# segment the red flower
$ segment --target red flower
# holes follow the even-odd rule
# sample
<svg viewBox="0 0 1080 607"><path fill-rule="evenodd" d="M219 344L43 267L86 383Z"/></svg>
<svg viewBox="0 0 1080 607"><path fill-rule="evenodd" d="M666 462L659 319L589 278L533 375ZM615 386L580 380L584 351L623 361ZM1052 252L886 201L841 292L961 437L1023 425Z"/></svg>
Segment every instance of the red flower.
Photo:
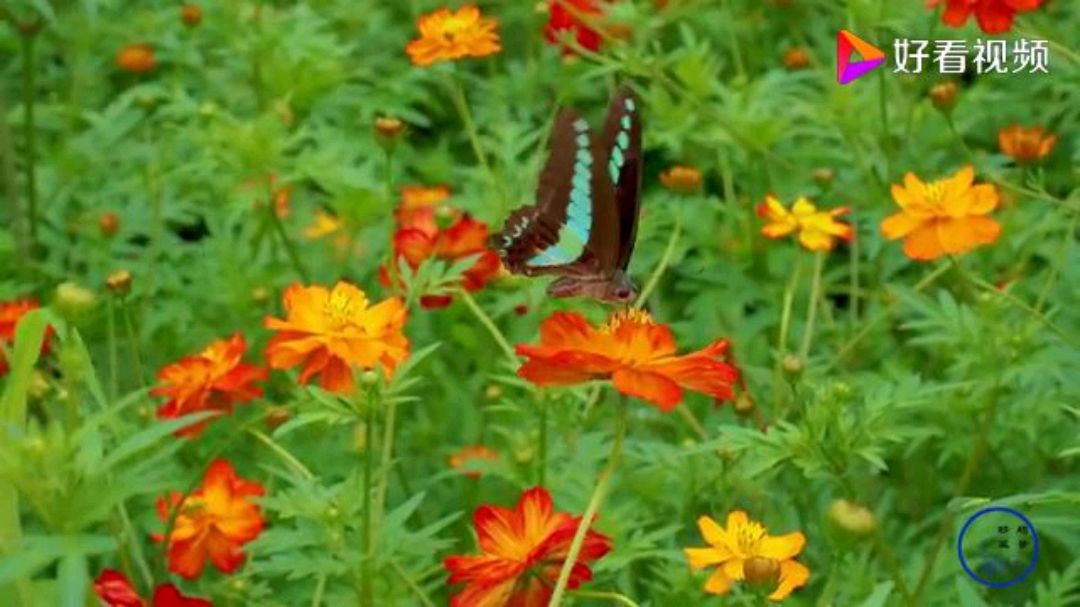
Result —
<svg viewBox="0 0 1080 607"><path fill-rule="evenodd" d="M158 374L159 384L150 391L153 396L166 396L169 400L157 410L158 418L175 418L199 411L230 412L234 404L247 402L260 396L263 392L253 383L265 379L267 374L265 369L241 362L247 346L243 336L238 333L229 338L216 340L197 355L185 357L176 363L164 367ZM197 436L207 424L206 420L181 429L177 434L181 436Z"/></svg>
<svg viewBox="0 0 1080 607"><path fill-rule="evenodd" d="M605 325L594 329L582 315L570 312L556 312L541 324L539 345L517 345L516 352L528 359L518 371L518 375L540 386L561 386L572 385L595 379L611 379L616 389L624 394L641 398L657 406L664 412L670 411L682 400L682 389L694 390L722 400L730 399L733 395L732 385L738 380L739 374L735 367L724 360L729 345L726 340L716 341L702 350L684 356L675 356L676 344L668 326L655 323L647 313L638 309L615 313Z"/></svg>
<svg viewBox="0 0 1080 607"><path fill-rule="evenodd" d="M168 569L187 579L195 579L201 574L208 558L221 572L230 573L242 564L245 558L241 548L260 534L264 525L260 507L249 499L265 494L261 484L239 478L228 461L218 458L208 467L201 488L183 498L177 491L170 494L169 499L159 498L157 504L158 517L167 524L173 511L179 508L168 541ZM154 534L154 541L163 541L163 534Z"/></svg>
<svg viewBox="0 0 1080 607"><path fill-rule="evenodd" d="M399 226L393 237L394 263L403 258L413 271L425 260L430 258L451 261L479 255L474 264L463 273L462 285L467 291L472 292L482 289L488 281L498 273L501 263L496 253L487 247L489 233L487 225L455 209L444 207L434 208L436 202L412 205L404 204L398 211ZM428 309L447 307L453 298L448 295L426 295L421 298L421 305ZM379 278L384 287L393 284L389 269L385 266L380 269ZM449 223L448 227L440 227L440 218Z"/></svg>
<svg viewBox="0 0 1080 607"><path fill-rule="evenodd" d="M933 8L943 3L947 6L942 14L942 22L952 27L962 27L973 12L980 28L984 32L990 34L996 34L1008 32L1012 27L1014 17L1017 12L1026 12L1036 10L1043 4L1044 0L930 0L929 7Z"/></svg>
<svg viewBox="0 0 1080 607"><path fill-rule="evenodd" d="M448 584L466 583L465 588L451 598L451 607L541 607L547 604L582 517L553 511L552 497L544 487L535 487L524 492L514 509L488 505L481 506L474 513L473 519L481 554L476 556L457 555L446 558L443 564L450 573ZM578 559L571 571L568 588L573 589L590 580L592 573L587 563L600 558L611 550L611 540L607 536L590 530L586 534Z"/></svg>
<svg viewBox="0 0 1080 607"><path fill-rule="evenodd" d="M544 31L546 41L550 44L560 44L564 54L574 54L574 48L565 42L564 37L567 33L571 33L576 41L581 47L596 53L602 45L602 38L598 30L590 26L595 24L595 20L603 14L602 6L605 2L598 0L549 0L549 11L550 17Z"/></svg>
<svg viewBox="0 0 1080 607"><path fill-rule="evenodd" d="M0 342L9 350L14 344L16 326L25 314L39 307L39 303L33 299L21 299L5 302L0 302ZM4 356L2 348L0 351L0 376L4 375L9 371L9 366ZM48 351L48 339L52 332L51 327L46 330L44 342L42 344L42 355Z"/></svg>
<svg viewBox="0 0 1080 607"><path fill-rule="evenodd" d="M105 569L93 583L93 589L105 607L212 607L212 603L208 600L200 598L186 597L171 583L164 584L157 586L151 601L146 603L136 592L127 578L120 572L110 569Z"/></svg>

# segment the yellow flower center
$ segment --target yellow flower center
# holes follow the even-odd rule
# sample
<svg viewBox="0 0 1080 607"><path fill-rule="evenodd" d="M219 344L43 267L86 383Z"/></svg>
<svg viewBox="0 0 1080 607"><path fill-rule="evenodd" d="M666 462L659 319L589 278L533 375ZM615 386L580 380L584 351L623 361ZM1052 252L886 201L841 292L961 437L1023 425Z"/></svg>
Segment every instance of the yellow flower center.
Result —
<svg viewBox="0 0 1080 607"><path fill-rule="evenodd" d="M925 196L928 203L937 204L944 202L946 191L946 180L936 180L926 185Z"/></svg>
<svg viewBox="0 0 1080 607"><path fill-rule="evenodd" d="M323 309L323 314L335 325L339 327L349 323L350 319L354 316L353 303L352 299L341 294L331 294Z"/></svg>
<svg viewBox="0 0 1080 607"><path fill-rule="evenodd" d="M618 328L625 323L630 323L642 325L648 325L655 324L649 313L641 309L635 308L630 308L614 313L609 319L607 323L599 328L600 334L611 334L617 331Z"/></svg>
<svg viewBox="0 0 1080 607"><path fill-rule="evenodd" d="M751 521L735 529L733 533L736 544L741 553L746 556L751 556L756 554L759 542L767 534L765 529L761 524Z"/></svg>

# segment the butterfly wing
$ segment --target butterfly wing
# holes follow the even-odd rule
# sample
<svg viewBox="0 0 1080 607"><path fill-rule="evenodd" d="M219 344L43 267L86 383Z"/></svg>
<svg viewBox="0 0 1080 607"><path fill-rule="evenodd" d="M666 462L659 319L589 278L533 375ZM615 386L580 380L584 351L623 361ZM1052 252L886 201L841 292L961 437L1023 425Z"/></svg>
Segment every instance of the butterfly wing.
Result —
<svg viewBox="0 0 1080 607"><path fill-rule="evenodd" d="M557 117L553 129L548 159L540 175L535 204L521 208L510 215L502 231L494 236L494 245L500 252L505 264L512 272L530 275L549 273L582 273L595 264L597 259L606 257L600 250L615 249L616 242L611 242L617 221L611 185L598 179L596 170L605 154L593 136L587 122L571 109L563 109Z"/></svg>
<svg viewBox="0 0 1080 607"><path fill-rule="evenodd" d="M640 207L640 197L642 181L642 132L639 103L631 88L624 85L619 88L609 104L602 136L603 151L609 178L613 186L618 218L618 257L613 269L626 270L634 247Z"/></svg>

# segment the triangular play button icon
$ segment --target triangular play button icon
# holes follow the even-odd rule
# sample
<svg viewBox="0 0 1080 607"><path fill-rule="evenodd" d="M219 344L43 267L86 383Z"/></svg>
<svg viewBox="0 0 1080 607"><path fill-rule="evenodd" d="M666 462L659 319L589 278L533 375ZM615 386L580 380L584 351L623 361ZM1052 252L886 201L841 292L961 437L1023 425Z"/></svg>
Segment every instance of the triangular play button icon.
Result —
<svg viewBox="0 0 1080 607"><path fill-rule="evenodd" d="M846 30L840 30L837 36L837 79L839 84L846 85L883 64L885 60L884 52L850 32ZM851 61L851 56L855 51L862 57L862 61Z"/></svg>

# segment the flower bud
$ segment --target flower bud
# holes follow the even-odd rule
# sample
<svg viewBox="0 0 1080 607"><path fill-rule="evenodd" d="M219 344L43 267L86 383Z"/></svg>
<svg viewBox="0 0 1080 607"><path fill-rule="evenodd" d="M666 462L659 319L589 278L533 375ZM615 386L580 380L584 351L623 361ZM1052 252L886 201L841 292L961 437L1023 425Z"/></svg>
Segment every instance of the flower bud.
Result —
<svg viewBox="0 0 1080 607"><path fill-rule="evenodd" d="M57 286L55 293L55 308L62 317L70 321L77 321L93 310L96 303L96 297L93 292L73 282L68 281Z"/></svg>
<svg viewBox="0 0 1080 607"><path fill-rule="evenodd" d="M958 90L957 84L953 81L949 80L935 85L930 89L929 96L934 107L946 114L951 112L957 102Z"/></svg>
<svg viewBox="0 0 1080 607"><path fill-rule="evenodd" d="M456 222L459 216L456 210L450 206L440 205L435 209L435 217L436 225L441 229L448 229Z"/></svg>
<svg viewBox="0 0 1080 607"><path fill-rule="evenodd" d="M181 19L184 25L190 28L196 27L201 23L203 15L202 10L198 5L190 4L184 4L181 9Z"/></svg>
<svg viewBox="0 0 1080 607"><path fill-rule="evenodd" d="M373 386L379 383L380 379L380 375L376 372L372 370L366 370L360 374L360 384L368 386Z"/></svg>
<svg viewBox="0 0 1080 607"><path fill-rule="evenodd" d="M661 184L668 189L681 194L692 194L698 192L702 183L702 175L700 170L694 167L682 165L675 165L662 172L660 175Z"/></svg>
<svg viewBox="0 0 1080 607"><path fill-rule="evenodd" d="M871 534L876 529L876 521L872 512L859 504L843 499L835 499L828 508L827 515L829 522L837 529L854 536L865 536Z"/></svg>
<svg viewBox="0 0 1080 607"><path fill-rule="evenodd" d="M266 287L260 286L251 290L251 297L254 302L259 305L265 305L270 299L270 291Z"/></svg>
<svg viewBox="0 0 1080 607"><path fill-rule="evenodd" d="M399 119L394 117L377 117L374 122L374 128L377 141L381 147L388 151L393 149L404 132L405 128L405 123Z"/></svg>
<svg viewBox="0 0 1080 607"><path fill-rule="evenodd" d="M797 377L801 375L804 369L804 361L800 356L793 354L787 354L783 359L781 365L783 372L790 377Z"/></svg>
<svg viewBox="0 0 1080 607"><path fill-rule="evenodd" d="M115 57L116 65L121 69L133 73L140 74L150 72L156 68L157 64L153 48L145 44L131 44L119 50Z"/></svg>
<svg viewBox="0 0 1080 607"><path fill-rule="evenodd" d="M799 47L795 47L787 50L783 55L783 63L788 70L793 71L804 69L810 66L810 57L807 51L803 48Z"/></svg>
<svg viewBox="0 0 1080 607"><path fill-rule="evenodd" d="M825 186L831 183L835 177L835 173L831 168L823 167L814 170L812 173L812 179L820 186Z"/></svg>
<svg viewBox="0 0 1080 607"><path fill-rule="evenodd" d="M99 215L99 229L102 236L108 238L112 237L119 231L120 225L120 220L119 215L113 212L107 212Z"/></svg>
<svg viewBox="0 0 1080 607"><path fill-rule="evenodd" d="M743 572L747 583L772 586L778 584L780 573L780 563L774 559L754 556L746 560L743 565Z"/></svg>
<svg viewBox="0 0 1080 607"><path fill-rule="evenodd" d="M755 404L747 392L744 391L739 393L734 402L733 405L734 412L741 417L746 417L751 415L755 409Z"/></svg>
<svg viewBox="0 0 1080 607"><path fill-rule="evenodd" d="M130 291L133 279L130 272L126 270L120 270L109 275L105 283L108 290L114 294L120 296L126 296Z"/></svg>
<svg viewBox="0 0 1080 607"><path fill-rule="evenodd" d="M496 384L491 384L486 387L484 396L485 395L486 400L495 401L502 397L503 392L500 386Z"/></svg>

